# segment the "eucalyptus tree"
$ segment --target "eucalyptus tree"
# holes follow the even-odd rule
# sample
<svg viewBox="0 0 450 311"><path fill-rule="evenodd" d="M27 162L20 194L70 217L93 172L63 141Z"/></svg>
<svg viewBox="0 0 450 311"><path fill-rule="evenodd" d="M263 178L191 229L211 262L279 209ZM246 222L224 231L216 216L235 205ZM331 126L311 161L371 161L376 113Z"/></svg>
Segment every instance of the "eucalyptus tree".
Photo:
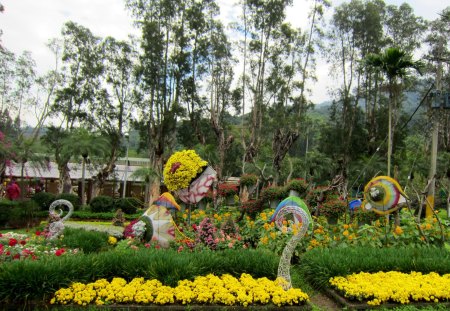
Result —
<svg viewBox="0 0 450 311"><path fill-rule="evenodd" d="M9 108L12 102L11 98L12 94L13 84L15 58L15 54L3 48L0 51L0 89L1 103L0 110L2 113L5 109Z"/></svg>
<svg viewBox="0 0 450 311"><path fill-rule="evenodd" d="M36 74L35 70L36 64L31 56L31 52L25 50L18 58L15 65L14 78L13 101L16 109L20 127L20 117L22 113L22 109L24 105L28 105L32 99L31 96L31 89L35 82Z"/></svg>
<svg viewBox="0 0 450 311"><path fill-rule="evenodd" d="M148 149L153 168L161 173L165 154L170 153L174 146L176 135L176 124L179 117L184 115L187 109L195 127L198 111L194 106L200 102L197 91L198 87L198 81L201 77L200 65L206 51L202 45L207 43L203 38L205 31L203 10L214 10L213 1L170 1L166 0L148 1L127 0L127 5L137 19L137 23L142 28L141 47L142 51L137 68L137 85L140 91L140 115L139 126L144 144Z"/></svg>
<svg viewBox="0 0 450 311"><path fill-rule="evenodd" d="M409 4L405 2L398 7L394 5L389 5L386 7L385 26L385 32L387 44L389 46L395 46L401 49L407 53L414 53L416 49L420 48L427 28L427 23L423 18L415 15L413 9Z"/></svg>
<svg viewBox="0 0 450 311"><path fill-rule="evenodd" d="M281 26L285 18L285 13L287 6L292 4L291 0L257 1L250 1L244 0L242 3L243 13L241 24L243 24L244 52L244 59L245 65L242 80L244 83L242 89L242 97L244 102L249 98L250 104L251 118L248 125L246 125L248 134L243 129L242 136L242 142L245 152L243 162L255 162L262 141L263 117L272 94L266 90L266 85L270 60L274 46L274 39L275 33ZM245 107L246 103L243 103L243 108L242 113L245 113Z"/></svg>
<svg viewBox="0 0 450 311"><path fill-rule="evenodd" d="M347 170L351 159L357 157L358 153L351 150L358 150L360 146L353 146L356 141L361 142L357 137L361 133L355 133L356 130L361 131L361 120L363 116L360 112L359 103L365 99L366 107L366 119L369 125L369 131L372 138L369 144L374 144L377 133L376 111L378 95L375 86L377 82L377 77L370 74L362 64L362 60L370 53L377 52L384 45L383 32L383 17L385 13L385 5L383 1L370 1L352 0L335 8L328 34L329 44L326 52L331 65L331 71L338 83L336 88L332 89L333 99L331 114L331 125L324 129L330 133L322 135L322 151L328 150L336 158L341 162L338 173L347 180L348 174ZM329 134L342 143L329 145Z"/></svg>
<svg viewBox="0 0 450 311"><path fill-rule="evenodd" d="M61 83L55 93L55 99L52 105L51 110L52 114L62 120L61 124L58 128L53 128L47 137L64 133L68 135L71 130L83 123L89 125L95 124L93 117L91 114L97 104L102 104L104 90L101 87L101 79L104 69L102 55L100 47L100 38L93 35L91 31L87 28L70 21L63 26L62 33L62 58ZM57 147L54 144L61 141L59 139L51 144L55 153L55 159L57 160L60 177L60 192L66 192L70 191L70 178L68 164L69 158L58 154L61 150L61 146Z"/></svg>
<svg viewBox="0 0 450 311"><path fill-rule="evenodd" d="M234 140L234 136L230 132L229 125L226 121L228 111L233 105L239 97L236 92L232 90L233 75L233 66L236 64L232 57L231 50L231 44L224 31L222 24L218 22L211 21L211 26L209 38L211 52L208 59L208 70L210 77L208 85L210 106L210 119L211 127L216 137L217 141L218 164L215 166L219 180L223 179L224 168L227 151L229 151Z"/></svg>
<svg viewBox="0 0 450 311"><path fill-rule="evenodd" d="M103 186L109 175L113 172L117 159L120 154L125 132L128 131L131 121L133 108L135 104L136 98L134 91L135 87L135 81L134 72L137 59L137 52L132 38L130 41L123 41L117 40L112 37L107 37L101 43L101 48L104 59L104 72L102 90L97 97L100 99L101 104L92 107L92 116L95 120L95 129L102 132L108 138L110 149L108 153L106 162L96 174L93 178L93 184L95 196Z"/></svg>

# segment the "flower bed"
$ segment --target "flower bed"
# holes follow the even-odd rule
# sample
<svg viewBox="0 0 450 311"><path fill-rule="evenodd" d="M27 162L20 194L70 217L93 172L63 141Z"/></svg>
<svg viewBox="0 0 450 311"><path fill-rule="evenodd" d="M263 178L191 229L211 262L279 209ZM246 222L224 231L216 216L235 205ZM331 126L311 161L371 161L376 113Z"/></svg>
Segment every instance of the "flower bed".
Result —
<svg viewBox="0 0 450 311"><path fill-rule="evenodd" d="M40 235L42 234L38 231L31 237L25 234L20 234L12 232L4 233L0 233L0 263L15 260L19 260L30 259L35 260L43 256L52 256L73 255L78 253L79 249L71 249L60 247L56 247L53 245L44 243L46 239Z"/></svg>
<svg viewBox="0 0 450 311"><path fill-rule="evenodd" d="M273 304L277 306L292 305L304 305L309 299L308 295L299 289L293 288L286 291L281 287L279 280L271 281L266 278L253 279L251 275L243 273L239 279L226 274L220 277L210 274L206 276L196 277L194 281L184 280L178 282L178 286L174 287L165 286L157 280L144 280L144 278L134 278L129 284L123 278L115 278L110 282L104 279L100 279L93 283L83 284L78 282L74 283L68 288L59 289L51 300L51 304L76 304L85 306L94 303L98 305L118 303L119 304L154 304L158 305L179 304L191 304L241 306Z"/></svg>
<svg viewBox="0 0 450 311"><path fill-rule="evenodd" d="M365 272L357 273L344 277L341 276L330 278L330 284L347 298L353 301L364 301L369 305L375 306L390 302L402 304L407 304L415 302L430 302L437 303L450 301L450 292L448 289L450 286L450 274L445 274L441 276L436 273L423 274L419 272L412 272L409 274L393 271L388 272L366 273Z"/></svg>

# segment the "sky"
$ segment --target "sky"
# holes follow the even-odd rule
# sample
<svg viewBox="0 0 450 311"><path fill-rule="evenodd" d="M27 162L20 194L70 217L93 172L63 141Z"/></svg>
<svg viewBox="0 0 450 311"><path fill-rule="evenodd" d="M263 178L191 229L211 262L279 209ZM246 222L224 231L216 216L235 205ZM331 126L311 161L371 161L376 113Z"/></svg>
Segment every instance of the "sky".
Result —
<svg viewBox="0 0 450 311"><path fill-rule="evenodd" d="M118 39L126 39L129 34L140 35L132 24L133 19L125 8L124 0L0 0L6 9L0 16L0 28L3 32L1 39L4 47L13 52L18 56L25 50L31 51L37 65L37 71L42 74L51 69L54 62L52 55L46 44L50 39L59 37L63 24L70 20L89 28L94 35L101 37L112 36ZM445 0L412 0L408 1L384 0L388 4L398 5L406 1L414 10L415 14L429 20L437 19L439 13L448 5ZM325 60L318 60L317 73L318 80L312 89L311 100L315 103L320 103L329 99L328 90L336 81L329 79L329 70ZM306 26L307 14L312 1L302 0L293 0L293 7L287 10L287 19L295 26L302 27ZM226 25L240 14L238 9L234 4L236 0L218 0L221 10L221 17ZM342 0L332 0L332 5L336 6L345 1Z"/></svg>

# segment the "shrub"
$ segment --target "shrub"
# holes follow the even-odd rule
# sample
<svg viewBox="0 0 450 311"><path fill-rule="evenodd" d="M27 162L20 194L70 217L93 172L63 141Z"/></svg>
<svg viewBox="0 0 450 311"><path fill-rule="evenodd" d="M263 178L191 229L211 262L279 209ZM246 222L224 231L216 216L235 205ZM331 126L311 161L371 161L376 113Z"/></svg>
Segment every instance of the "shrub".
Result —
<svg viewBox="0 0 450 311"><path fill-rule="evenodd" d="M53 193L45 192L39 192L35 194L34 194L32 198L32 200L36 202L39 207L41 211L48 211L50 206L53 201L55 201L56 197Z"/></svg>
<svg viewBox="0 0 450 311"><path fill-rule="evenodd" d="M12 209L13 208L17 207L19 203L16 201L12 201L4 199L0 199L0 226L5 226L8 222L10 213Z"/></svg>
<svg viewBox="0 0 450 311"><path fill-rule="evenodd" d="M254 185L256 185L258 178L256 175L252 174L243 174L240 178L240 186L245 186L250 187Z"/></svg>
<svg viewBox="0 0 450 311"><path fill-rule="evenodd" d="M120 209L126 214L135 214L140 206L140 202L136 199L131 197L126 197L128 198L120 198L115 200L114 205L114 209L116 210Z"/></svg>
<svg viewBox="0 0 450 311"><path fill-rule="evenodd" d="M64 235L63 239L57 240L56 244L60 247L77 248L81 249L85 254L99 252L107 249L109 245L108 240L109 235L105 232L89 231L81 229L65 228L63 234Z"/></svg>
<svg viewBox="0 0 450 311"><path fill-rule="evenodd" d="M346 202L337 198L332 198L323 203L323 204L319 209L320 216L321 215L327 217L338 217L346 212L347 206Z"/></svg>
<svg viewBox="0 0 450 311"><path fill-rule="evenodd" d="M74 208L74 210L79 210L79 209L81 205L80 199L77 194L69 193L62 193L56 196L56 200L63 199L68 201L71 202Z"/></svg>
<svg viewBox="0 0 450 311"><path fill-rule="evenodd" d="M229 183L223 183L218 185L218 192L219 196L223 197L227 197L237 195L238 193L238 186L237 184Z"/></svg>
<svg viewBox="0 0 450 311"><path fill-rule="evenodd" d="M294 179L289 181L286 185L287 192L288 191L293 190L299 193L299 195L303 196L306 192L308 188L308 184L307 183L304 179L300 178L298 179Z"/></svg>
<svg viewBox="0 0 450 311"><path fill-rule="evenodd" d="M95 213L111 212L114 208L114 201L112 197L106 196L98 196L94 198L93 198L90 203L91 211Z"/></svg>
<svg viewBox="0 0 450 311"><path fill-rule="evenodd" d="M39 210L37 203L31 200L29 201L19 202L16 206L12 205L8 210L7 226L13 228L19 228L30 227L34 226L38 223L39 219L37 217L37 213Z"/></svg>
<svg viewBox="0 0 450 311"><path fill-rule="evenodd" d="M255 217L257 213L259 213L263 208L263 202L260 200L249 200L247 201L242 203L241 208L244 211L249 215L252 217Z"/></svg>
<svg viewBox="0 0 450 311"><path fill-rule="evenodd" d="M263 201L267 202L275 200L281 200L287 197L289 195L284 187L275 186L271 186L273 187L268 187L263 189L261 193L261 197Z"/></svg>

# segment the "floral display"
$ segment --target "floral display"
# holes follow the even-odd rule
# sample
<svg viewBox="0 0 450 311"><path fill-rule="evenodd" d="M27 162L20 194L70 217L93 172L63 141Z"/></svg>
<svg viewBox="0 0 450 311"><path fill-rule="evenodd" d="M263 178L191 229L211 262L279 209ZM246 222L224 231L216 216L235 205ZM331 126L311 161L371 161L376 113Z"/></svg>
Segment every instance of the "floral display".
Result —
<svg viewBox="0 0 450 311"><path fill-rule="evenodd" d="M180 189L187 188L192 181L197 175L201 173L206 166L207 162L201 159L194 150L182 150L184 151L175 152L168 160L164 168L163 175L164 173L164 182L167 187L170 191L175 191Z"/></svg>
<svg viewBox="0 0 450 311"><path fill-rule="evenodd" d="M144 278L135 278L128 283L123 278L115 278L110 282L104 279L97 280L96 282L85 284L77 282L66 288L59 289L51 300L51 304L76 304L85 306L91 304L101 305L115 303L130 303L163 305L172 304L179 304L234 305L244 306L274 304L278 306L291 305L302 305L309 300L308 295L298 288L292 288L286 291L280 285L281 280L272 281L266 278L254 279L251 275L243 273L239 279L227 274L220 277L210 274L206 276L197 276L194 281L185 280L179 281L175 288L164 285L157 280L144 280Z"/></svg>
<svg viewBox="0 0 450 311"><path fill-rule="evenodd" d="M20 234L12 232L0 234L0 263L9 261L30 259L35 260L43 256L61 256L65 254L73 255L78 253L79 249L73 249L61 248L45 243L45 236L43 232L38 231L31 237L26 234Z"/></svg>
<svg viewBox="0 0 450 311"><path fill-rule="evenodd" d="M238 194L238 185L233 183L222 183L218 185L218 192L219 196L224 197L233 196Z"/></svg>
<svg viewBox="0 0 450 311"><path fill-rule="evenodd" d="M343 214L344 214L347 208L347 204L345 201L338 198L331 198L322 204L322 205L319 209L320 216L321 215L327 217L338 217Z"/></svg>
<svg viewBox="0 0 450 311"><path fill-rule="evenodd" d="M450 274L446 274L441 276L436 273L423 274L419 272L412 272L408 274L395 271L386 272L368 273L362 272L344 277L340 276L336 277L330 279L330 284L346 297L353 300L366 301L368 305L379 305L386 302L394 302L402 304L408 304L412 302L432 302L436 303L450 300Z"/></svg>

